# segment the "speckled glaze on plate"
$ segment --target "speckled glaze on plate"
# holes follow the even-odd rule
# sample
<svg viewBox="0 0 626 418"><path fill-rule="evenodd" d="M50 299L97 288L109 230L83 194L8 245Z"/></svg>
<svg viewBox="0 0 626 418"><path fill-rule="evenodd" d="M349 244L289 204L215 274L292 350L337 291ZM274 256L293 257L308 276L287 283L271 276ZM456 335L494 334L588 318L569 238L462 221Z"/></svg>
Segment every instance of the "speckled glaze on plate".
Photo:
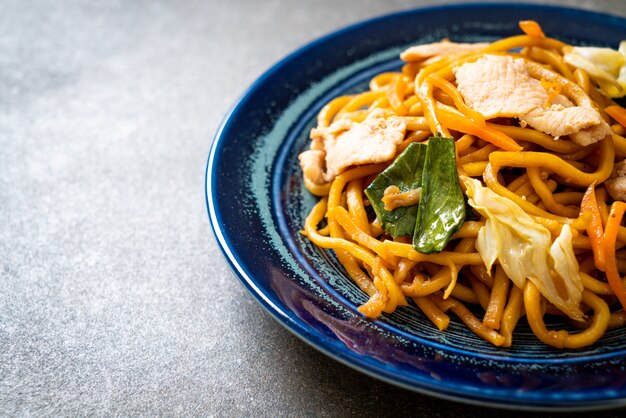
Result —
<svg viewBox="0 0 626 418"><path fill-rule="evenodd" d="M243 285L284 326L311 345L339 361L375 377L417 391L454 400L501 407L562 410L626 406L626 331L613 329L592 348L570 351L554 350L538 342L523 320L516 330L512 349L498 349L471 334L454 316L448 331L440 332L412 305L375 320L365 318L355 309L367 299L347 277L331 252L320 250L297 233L316 199L304 189L296 155L308 146L310 128L314 126L316 114L326 102L337 95L366 89L369 78L380 72L400 69L399 52L409 45L434 41L446 37L456 41L484 41L519 33L517 22L526 18L539 21L548 35L576 44L616 47L620 40L626 39L626 19L568 8L509 4L467 4L411 10L370 20L342 29L304 46L272 67L247 90L224 120L214 140L207 164L206 194L209 217L221 249Z"/></svg>

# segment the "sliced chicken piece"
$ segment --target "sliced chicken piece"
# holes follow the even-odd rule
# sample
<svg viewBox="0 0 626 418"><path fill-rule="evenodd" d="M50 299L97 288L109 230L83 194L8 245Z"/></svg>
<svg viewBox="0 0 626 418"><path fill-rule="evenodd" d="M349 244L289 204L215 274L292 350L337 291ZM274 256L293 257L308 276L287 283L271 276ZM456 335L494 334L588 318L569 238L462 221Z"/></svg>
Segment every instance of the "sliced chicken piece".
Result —
<svg viewBox="0 0 626 418"><path fill-rule="evenodd" d="M474 62L464 64L454 70L458 89L468 106L482 114L487 119L498 117L515 117L529 112L544 105L548 98L548 94L539 81L530 76L523 60L506 56L487 55Z"/></svg>
<svg viewBox="0 0 626 418"><path fill-rule="evenodd" d="M311 149L301 153L298 157L304 177L316 184L321 184L325 183L324 168L325 170L325 151Z"/></svg>
<svg viewBox="0 0 626 418"><path fill-rule="evenodd" d="M555 137L570 135L573 140L581 145L588 145L602 139L612 131L603 129L603 121L600 115L595 109L576 106L568 107L564 107L560 105L552 105L547 108L537 108L524 115L519 117L536 129Z"/></svg>
<svg viewBox="0 0 626 418"><path fill-rule="evenodd" d="M624 161L615 165L613 174L610 179L605 182L607 190L613 199L622 201L626 201L626 159Z"/></svg>
<svg viewBox="0 0 626 418"><path fill-rule="evenodd" d="M528 125L540 131L556 137L569 135L574 142L584 146L597 142L611 133L609 126L592 106L576 106L561 94L549 103L549 93L539 80L532 77L524 60L508 56L486 55L477 61L465 64L454 70L458 89L462 95L467 105L480 113L487 119L498 117L517 117L523 126Z"/></svg>
<svg viewBox="0 0 626 418"><path fill-rule="evenodd" d="M339 174L350 166L384 162L390 160L395 156L398 146L404 138L406 130L406 123L402 118L393 116L385 119L382 112L374 111L363 122L357 123L343 118L334 122L327 128L316 128L311 131L312 145L319 149L319 144L323 143L323 150L313 149L303 152L299 157L301 167L305 176L316 184L321 184L332 180Z"/></svg>
<svg viewBox="0 0 626 418"><path fill-rule="evenodd" d="M584 146L590 145L599 141L603 139L608 135L613 134L609 126L606 122L602 121L600 124L591 126L591 127L583 129L578 132L569 135L572 140L579 145Z"/></svg>
<svg viewBox="0 0 626 418"><path fill-rule="evenodd" d="M431 57L439 55L446 55L458 53L475 51L483 49L489 45L489 43L457 43L444 39L443 41L433 43L414 46L407 49L400 54L401 59L407 62L419 62Z"/></svg>

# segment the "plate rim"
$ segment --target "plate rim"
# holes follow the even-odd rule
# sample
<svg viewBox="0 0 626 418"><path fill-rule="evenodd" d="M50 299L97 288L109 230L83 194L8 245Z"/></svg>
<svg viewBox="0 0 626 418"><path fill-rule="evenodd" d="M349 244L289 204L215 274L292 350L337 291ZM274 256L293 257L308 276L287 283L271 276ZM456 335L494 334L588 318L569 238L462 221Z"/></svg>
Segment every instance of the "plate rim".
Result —
<svg viewBox="0 0 626 418"><path fill-rule="evenodd" d="M295 320L276 305L256 286L254 277L248 273L230 246L221 229L221 216L214 203L215 184L218 178L214 173L219 161L217 154L222 144L225 132L233 121L233 117L244 102L276 72L295 57L306 55L306 52L335 37L379 22L417 13L442 12L449 9L514 8L520 11L527 10L556 10L569 13L584 14L586 18L615 20L626 23L626 18L607 13L569 6L528 3L497 2L491 3L471 2L417 7L409 8L372 17L352 23L326 33L296 48L262 72L240 95L229 108L215 133L207 160L204 181L205 201L211 227L221 252L240 283L261 305L270 315L295 336L329 357L349 367L374 378L396 386L442 399L476 405L506 409L519 409L535 411L578 411L608 409L626 405L626 397L600 400L593 399L571 406L550 403L547 399L538 400L524 399L524 403L507 403L499 397L489 400L478 398L467 392L450 385L438 386L422 381L423 386L418 386L405 380L402 376L390 376L389 371L381 369L360 360L361 355L348 355L344 352L335 352L324 342L329 338L313 331L310 327Z"/></svg>

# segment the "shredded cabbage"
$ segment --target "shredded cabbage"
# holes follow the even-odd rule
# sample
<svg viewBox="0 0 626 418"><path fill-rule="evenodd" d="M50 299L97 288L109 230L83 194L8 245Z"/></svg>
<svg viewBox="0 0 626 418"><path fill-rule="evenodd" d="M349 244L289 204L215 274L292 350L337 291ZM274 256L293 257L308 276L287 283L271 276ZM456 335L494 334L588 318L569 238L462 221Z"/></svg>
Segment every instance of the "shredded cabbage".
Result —
<svg viewBox="0 0 626 418"><path fill-rule="evenodd" d="M569 64L585 71L599 84L600 88L608 97L617 98L626 96L626 40L620 43L618 51L610 48L590 47L569 47L564 50L564 60Z"/></svg>
<svg viewBox="0 0 626 418"><path fill-rule="evenodd" d="M564 225L559 236L552 243L550 231L542 225L538 223L513 201L497 194L484 186L478 181L465 176L460 176L466 187L470 205L486 218L485 226L480 229L476 243L476 247L489 272L497 259L507 275L518 288L523 288L527 279L532 280L545 298L573 319L581 320L585 317L579 306L582 299L583 286L578 263L575 257L572 242L572 233L569 225ZM558 277L553 277L553 271Z"/></svg>

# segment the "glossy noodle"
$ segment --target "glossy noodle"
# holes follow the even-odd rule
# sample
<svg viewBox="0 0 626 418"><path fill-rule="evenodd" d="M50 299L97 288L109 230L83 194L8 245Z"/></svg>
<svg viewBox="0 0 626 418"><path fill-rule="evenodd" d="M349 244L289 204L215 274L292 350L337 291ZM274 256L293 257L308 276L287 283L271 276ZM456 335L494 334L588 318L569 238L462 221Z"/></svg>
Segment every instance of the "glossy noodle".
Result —
<svg viewBox="0 0 626 418"><path fill-rule="evenodd" d="M626 94L626 42L618 52L607 48L599 55L615 58L608 64L597 57L598 51L573 47L544 35L537 22L520 22L522 34L487 44L457 44L447 41L410 48L400 56L406 61L401 71L378 74L369 83L369 91L333 99L320 111L309 149L299 156L307 189L320 198L307 217L302 233L318 247L333 250L350 278L370 298L357 310L372 319L411 303L443 333L454 316L478 336L496 346L508 347L515 344L515 326L524 319L541 342L558 348L571 349L592 345L610 328L622 327L625 322L626 229L621 224L626 205L626 111L615 102ZM558 316L571 325L552 330L548 316Z"/></svg>

